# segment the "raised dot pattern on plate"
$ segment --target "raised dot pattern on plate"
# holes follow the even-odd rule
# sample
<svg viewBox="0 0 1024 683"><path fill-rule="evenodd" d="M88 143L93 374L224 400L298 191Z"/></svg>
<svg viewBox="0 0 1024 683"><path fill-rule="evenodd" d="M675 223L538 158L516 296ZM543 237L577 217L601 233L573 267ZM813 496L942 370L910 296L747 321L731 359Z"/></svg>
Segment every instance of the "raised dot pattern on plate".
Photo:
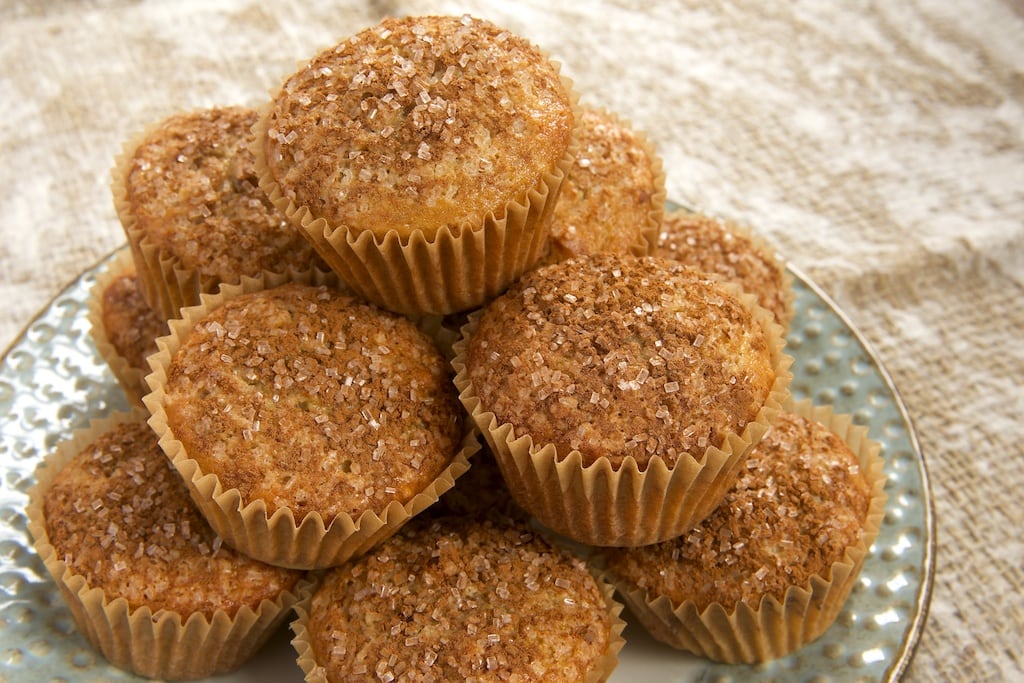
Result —
<svg viewBox="0 0 1024 683"><path fill-rule="evenodd" d="M702 681L775 681L804 680L842 682L891 680L906 664L920 629L931 579L931 509L923 460L895 393L879 366L849 325L820 292L799 274L795 274L795 315L788 346L794 358L794 397L809 397L818 403L832 403L838 411L850 413L883 445L889 496L884 523L850 600L831 629L819 639L790 656L752 668L698 663ZM0 466L4 483L0 491L0 681L78 680L101 681L142 680L107 665L78 632L54 584L31 547L24 509L36 465L55 445L93 418L128 408L124 395L90 341L86 319L89 291L105 261L83 274L48 306L7 353L0 368ZM659 677L681 681L693 678L695 659L682 653L657 652ZM628 642L612 680L630 680L631 662L661 647L648 640L635 655Z"/></svg>
<svg viewBox="0 0 1024 683"><path fill-rule="evenodd" d="M79 633L47 571L32 548L24 510L36 467L44 455L75 430L86 426L89 420L115 409L127 409L127 400L103 361L97 354L88 335L87 311L89 290L95 282L98 265L78 278L35 319L5 356L0 372L0 460L5 482L0 492L0 641L0 681L80 680L86 672L90 681L123 681L137 678L111 667L97 665L102 659Z"/></svg>
<svg viewBox="0 0 1024 683"><path fill-rule="evenodd" d="M837 412L851 414L855 422L868 428L870 437L881 443L885 463L887 502L882 527L852 594L833 626L821 637L790 656L747 669L740 675L721 666L712 667L715 674L729 680L758 681L788 681L795 670L820 681L885 681L902 671L920 625L923 596L927 596L931 556L928 537L930 513L925 470L910 428L899 406L899 400L877 363L850 325L802 275L794 278L795 316L787 341L787 349L794 357L792 390L795 399L809 398L817 404L831 404Z"/></svg>

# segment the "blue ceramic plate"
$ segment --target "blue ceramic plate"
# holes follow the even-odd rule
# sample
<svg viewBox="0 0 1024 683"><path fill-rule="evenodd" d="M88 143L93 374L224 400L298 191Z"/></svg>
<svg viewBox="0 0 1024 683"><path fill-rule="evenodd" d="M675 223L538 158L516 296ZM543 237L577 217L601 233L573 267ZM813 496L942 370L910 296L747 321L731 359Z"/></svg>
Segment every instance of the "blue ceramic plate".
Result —
<svg viewBox="0 0 1024 683"><path fill-rule="evenodd" d="M823 636L791 656L755 667L717 665L657 643L632 624L625 630L626 644L611 682L766 681L866 682L898 680L908 664L925 622L933 571L933 514L926 469L912 424L890 379L861 336L818 287L790 267L794 277L795 313L787 348L795 358L793 396L835 405L836 411L852 414L882 446L888 478L887 512L878 538L863 567L858 584L835 624ZM4 356L0 368L0 547L0 681L141 681L108 665L80 634L46 570L31 548L24 510L36 465L56 444L93 419L128 407L125 397L91 342L87 317L89 291L112 255L84 273L40 312ZM290 632L285 628L259 655L238 672L215 679L220 683L239 681L282 683L302 681L289 640Z"/></svg>

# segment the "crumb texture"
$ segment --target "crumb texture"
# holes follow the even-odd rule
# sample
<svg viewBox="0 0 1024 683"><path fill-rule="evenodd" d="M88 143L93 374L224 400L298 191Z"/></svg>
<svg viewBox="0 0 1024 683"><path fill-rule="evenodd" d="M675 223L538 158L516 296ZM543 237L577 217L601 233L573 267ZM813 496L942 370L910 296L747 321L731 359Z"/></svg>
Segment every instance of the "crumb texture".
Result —
<svg viewBox="0 0 1024 683"><path fill-rule="evenodd" d="M428 337L407 320L329 288L293 284L232 298L206 315L185 338L169 366L164 398L169 427L204 472L216 473L226 489L238 488L245 502L264 499L270 513L281 507L291 509L298 521L311 512L319 512L327 523L342 512L356 518L366 510L381 512L391 501L406 502L430 484L451 461L462 440L462 413L450 377L450 368Z"/></svg>
<svg viewBox="0 0 1024 683"><path fill-rule="evenodd" d="M716 602L731 611L739 601L756 608L764 594L781 600L789 586L807 586L812 575L827 576L830 565L842 559L845 550L859 542L866 519L871 494L854 452L836 435L817 422L784 412L751 454L740 477L718 508L698 526L680 538L643 548L608 550L609 568L618 578L646 590L650 596L665 595L676 605L689 600L701 610Z"/></svg>
<svg viewBox="0 0 1024 683"><path fill-rule="evenodd" d="M316 659L332 683L372 681L582 681L608 649L611 638L611 620L605 599L583 561L543 541L526 526L502 526L465 519L450 519L426 523L414 522L362 559L328 574L312 600L308 627Z"/></svg>
<svg viewBox="0 0 1024 683"><path fill-rule="evenodd" d="M184 484L158 446L155 435L144 422L121 425L99 437L61 469L44 495L43 507L47 534L56 554L76 573L84 576L90 586L101 588L109 601L123 596L132 609L148 606L154 611L165 609L184 615L201 612L208 618L220 610L233 617L243 605L256 610L262 600L273 600L294 587L303 573L271 566L246 557L221 542L194 505Z"/></svg>
<svg viewBox="0 0 1024 683"><path fill-rule="evenodd" d="M531 43L486 21L465 17L409 17L388 19L317 55L310 63L286 80L270 111L263 152L268 167L286 197L315 216L354 232L421 231L429 238L441 227L479 226L489 212L501 217L508 202L520 199L563 157L571 136L574 118L569 96L554 64Z"/></svg>
<svg viewBox="0 0 1024 683"><path fill-rule="evenodd" d="M701 458L708 446L720 446L729 432L740 434L763 406L775 379L770 348L763 332L747 306L720 283L682 265L655 258L603 255L566 260L528 273L504 295L487 306L467 346L466 363L468 375L484 409L495 413L499 424L512 423L517 434L529 433L537 446L553 442L560 456L579 449L586 464L607 456L617 463L629 455L643 467L656 454L671 466L681 457Z"/></svg>

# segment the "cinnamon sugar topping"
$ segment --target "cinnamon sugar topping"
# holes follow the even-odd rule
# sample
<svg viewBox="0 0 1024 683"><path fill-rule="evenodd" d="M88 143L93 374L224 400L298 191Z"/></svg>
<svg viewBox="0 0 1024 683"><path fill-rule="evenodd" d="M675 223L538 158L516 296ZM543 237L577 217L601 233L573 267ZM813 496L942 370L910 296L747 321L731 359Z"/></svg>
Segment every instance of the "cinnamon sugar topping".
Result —
<svg viewBox="0 0 1024 683"><path fill-rule="evenodd" d="M757 297L759 304L772 312L781 324L789 324L791 295L784 274L784 267L766 243L755 240L747 230L718 219L678 209L665 214L661 229L656 255L672 259L722 277L737 284Z"/></svg>
<svg viewBox="0 0 1024 683"><path fill-rule="evenodd" d="M210 618L218 610L233 616L243 605L255 610L263 599L273 600L294 586L303 573L265 565L224 546L194 505L183 482L159 448L153 431L143 422L121 424L101 436L64 466L44 495L44 511L47 534L57 556L63 558L73 572L83 575L90 586L101 588L109 600L123 596L133 609L148 605L153 611L168 609L187 616L197 611Z"/></svg>
<svg viewBox="0 0 1024 683"><path fill-rule="evenodd" d="M661 163L653 148L642 135L616 116L605 110L583 107L576 141L580 149L575 164L561 190L552 223L550 260L563 260L569 257L600 253L630 253L641 255L652 253L664 210L665 189Z"/></svg>
<svg viewBox="0 0 1024 683"><path fill-rule="evenodd" d="M355 230L423 230L429 237L440 227L480 224L485 214L519 197L559 160L567 148L574 120L569 98L554 65L530 43L489 23L468 17L409 17L388 19L321 53L285 82L269 114L263 154L273 176L287 197L333 225Z"/></svg>
<svg viewBox="0 0 1024 683"><path fill-rule="evenodd" d="M560 455L578 449L587 463L606 456L617 462L630 455L644 468L652 455L660 455L671 465L683 454L699 459L709 445L720 446L727 432L738 433L757 416L775 380L769 343L750 311L729 289L697 272L663 259L607 255L567 260L529 273L504 295L487 306L467 347L467 370L482 403L501 423L510 422L540 444L554 443ZM491 349L500 349L500 357L491 356Z"/></svg>
<svg viewBox="0 0 1024 683"><path fill-rule="evenodd" d="M133 153L126 171L125 187L132 216L146 241L157 246L169 258L173 258L180 268L196 271L204 278L237 283L242 275L255 275L262 270L308 269L312 263L326 270L313 248L270 202L258 185L254 158L249 148L252 127L258 119L256 111L240 107L224 107L171 116L149 131Z"/></svg>
<svg viewBox="0 0 1024 683"><path fill-rule="evenodd" d="M156 338L168 334L167 322L146 303L141 292L135 272L117 277L102 291L102 321L105 334L119 355L126 359L132 367L148 372L149 368L145 358L156 351Z"/></svg>
<svg viewBox="0 0 1024 683"><path fill-rule="evenodd" d="M692 600L700 611L716 601L730 612L740 600L756 608L763 594L782 600L788 586L806 586L812 574L827 576L830 565L842 559L846 549L858 543L866 519L871 493L860 470L858 458L840 438L820 424L791 413L782 413L764 439L755 447L737 481L718 508L698 526L677 539L642 548L608 550L607 559L612 572L655 595L665 595L676 605Z"/></svg>
<svg viewBox="0 0 1024 683"><path fill-rule="evenodd" d="M263 498L271 512L283 506L292 510L298 520L315 510L328 522L343 511L356 518L365 510L379 511L392 501L406 502L431 482L452 460L462 438L461 415L446 362L427 337L408 321L332 289L291 284L230 299L204 317L186 337L172 359L165 388L165 405L169 427L204 471L216 473L226 488L238 488L246 502Z"/></svg>
<svg viewBox="0 0 1024 683"><path fill-rule="evenodd" d="M366 557L329 573L313 599L307 624L316 660L332 681L364 681L368 673L380 680L498 680L517 681L582 680L607 650L611 637L611 620L605 599L583 562L532 534L526 526L495 524L447 517L433 522L413 522L384 544L375 557Z"/></svg>

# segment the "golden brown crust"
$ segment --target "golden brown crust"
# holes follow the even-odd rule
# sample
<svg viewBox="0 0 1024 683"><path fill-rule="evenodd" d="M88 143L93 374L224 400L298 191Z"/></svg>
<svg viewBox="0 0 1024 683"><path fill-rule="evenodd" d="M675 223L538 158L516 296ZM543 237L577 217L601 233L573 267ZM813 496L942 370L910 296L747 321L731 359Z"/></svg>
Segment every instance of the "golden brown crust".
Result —
<svg viewBox="0 0 1024 683"><path fill-rule="evenodd" d="M450 369L429 338L410 322L330 288L291 284L234 297L207 314L186 336L167 370L165 407L168 427L204 473L216 473L225 489L238 488L244 504L262 498L270 514L281 507L291 509L297 522L310 512L319 512L326 524L343 512L355 518L367 510L379 511L393 501L406 502L432 482L452 460L462 440L462 412L450 380Z"/></svg>
<svg viewBox="0 0 1024 683"><path fill-rule="evenodd" d="M156 246L164 257L173 260L178 268L197 272L204 279L235 283L244 275L254 276L261 271L305 270L314 265L326 271L315 251L295 227L290 225L259 188L251 150L251 129L259 117L254 110L240 107L224 107L173 115L147 131L127 162L124 183L128 211L143 239Z"/></svg>
<svg viewBox="0 0 1024 683"><path fill-rule="evenodd" d="M502 525L451 518L430 522L414 522L363 558L327 574L312 601L307 625L315 659L332 682L370 680L464 680L583 681L606 655L614 638L609 607L597 583L581 560L541 539L525 525Z"/></svg>
<svg viewBox="0 0 1024 683"><path fill-rule="evenodd" d="M152 430L142 421L123 423L99 437L61 469L44 495L45 528L57 558L62 558L74 573L82 575L90 586L100 588L109 600L124 597L132 610L146 605L154 611L165 609L187 616L198 612L209 618L220 610L233 617L244 605L255 610L263 600L277 600L282 592L291 591L304 573L259 563L222 544L191 501L187 489L158 446Z"/></svg>
<svg viewBox="0 0 1024 683"><path fill-rule="evenodd" d="M119 355L127 360L132 367L148 373L149 369L146 358L157 350L156 339L169 333L166 320L146 303L140 289L138 279L133 271L115 278L102 292L102 321L106 337Z"/></svg>
<svg viewBox="0 0 1024 683"><path fill-rule="evenodd" d="M656 255L684 263L734 282L757 298L760 305L773 313L777 321L784 326L788 324L792 314L791 307L792 295L783 265L765 242L755 239L748 230L722 220L678 208L664 215Z"/></svg>
<svg viewBox="0 0 1024 683"><path fill-rule="evenodd" d="M530 272L503 296L486 306L465 354L467 373L485 410L495 413L498 424L511 423L519 434L529 434L537 445L553 443L560 456L579 449L585 465L607 456L614 464L632 456L643 469L654 454L671 466L686 453L699 461L708 447L721 445L727 433L739 434L757 417L775 381L771 352L765 335L748 305L721 283L684 266L657 258L602 255L568 260Z"/></svg>
<svg viewBox="0 0 1024 683"><path fill-rule="evenodd" d="M664 210L665 192L661 163L650 143L627 123L608 111L582 107L576 140L579 149L572 169L561 189L551 228L551 260L561 260L574 256L602 253L629 253L645 255L653 252Z"/></svg>
<svg viewBox="0 0 1024 683"><path fill-rule="evenodd" d="M756 609L763 595L771 595L781 602L789 586L807 586L811 576L828 576L830 566L844 558L844 552L859 541L865 522L872 493L860 469L858 457L841 438L818 423L785 411L750 455L740 477L718 508L698 526L678 539L640 548L607 550L607 566L613 575L648 592L652 596L666 596L675 606L691 600L699 611L716 602L731 612L739 601Z"/></svg>
<svg viewBox="0 0 1024 683"><path fill-rule="evenodd" d="M285 197L336 227L343 226L354 233L370 230L379 235L394 229L405 235L420 229L429 240L443 226L456 230L481 225L488 213L503 214L507 203L521 199L562 158L568 146L574 122L570 98L554 64L530 43L488 22L468 17L406 17L386 20L321 53L284 83L270 110L261 154Z"/></svg>

